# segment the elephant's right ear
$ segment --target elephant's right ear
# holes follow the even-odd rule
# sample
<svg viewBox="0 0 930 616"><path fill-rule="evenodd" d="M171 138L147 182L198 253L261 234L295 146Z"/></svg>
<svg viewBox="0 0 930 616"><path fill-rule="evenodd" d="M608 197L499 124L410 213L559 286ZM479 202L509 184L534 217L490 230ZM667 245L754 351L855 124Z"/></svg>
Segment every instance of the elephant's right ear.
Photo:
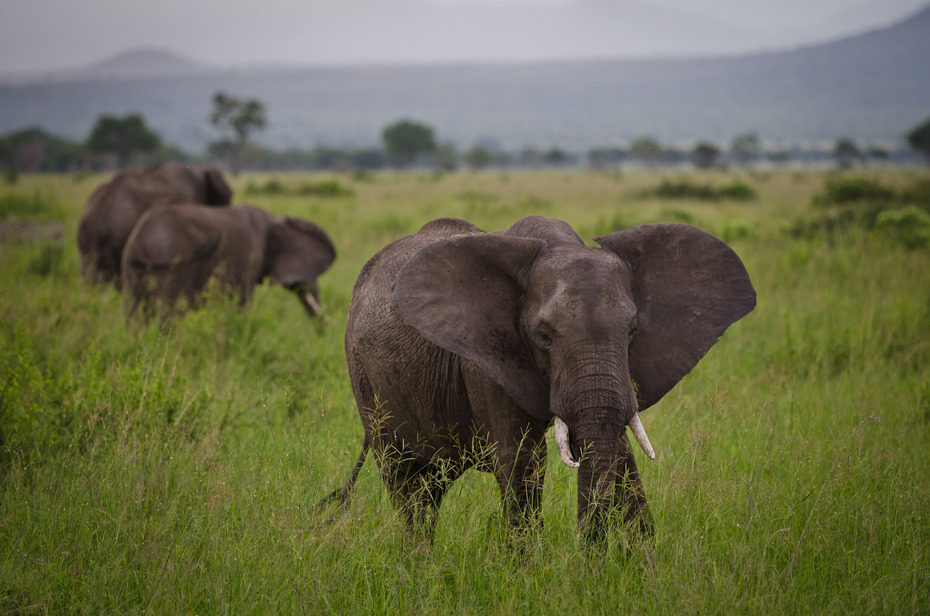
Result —
<svg viewBox="0 0 930 616"><path fill-rule="evenodd" d="M541 240L492 234L483 234L451 238L431 244L412 257L401 270L395 282L391 302L406 324L416 329L424 338L445 349L472 361L502 387L524 410L542 420L550 417L547 385L535 367L532 357L520 334L520 289L517 281L545 244Z"/></svg>

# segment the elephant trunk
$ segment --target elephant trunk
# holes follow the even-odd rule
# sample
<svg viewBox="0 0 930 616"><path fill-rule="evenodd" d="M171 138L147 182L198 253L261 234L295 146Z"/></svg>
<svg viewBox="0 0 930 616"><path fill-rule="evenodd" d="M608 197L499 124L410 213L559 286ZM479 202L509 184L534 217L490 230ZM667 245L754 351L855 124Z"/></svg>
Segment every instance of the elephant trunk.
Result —
<svg viewBox="0 0 930 616"><path fill-rule="evenodd" d="M639 418L635 391L623 361L605 362L603 350L600 363L574 362L571 369L560 372L553 384L556 444L563 462L578 470L578 512L580 525L585 535L594 538L601 534L612 511L622 511L626 519L640 518L643 524L648 524L648 511L631 447L625 431L628 425L649 459L655 459L655 454Z"/></svg>
<svg viewBox="0 0 930 616"><path fill-rule="evenodd" d="M586 537L595 538L601 534L606 525L606 517L614 507L615 488L618 478L618 469L620 465L620 453L618 445L618 436L580 439L579 445L585 450L578 472L578 496L577 501L579 526Z"/></svg>
<svg viewBox="0 0 930 616"><path fill-rule="evenodd" d="M580 445L587 452L581 459L578 471L578 518L580 531L588 540L595 540L603 536L611 514L619 514L626 523L634 523L645 536L652 535L654 529L638 470L632 461L633 452L623 430L616 434L599 435L595 437L580 439Z"/></svg>
<svg viewBox="0 0 930 616"><path fill-rule="evenodd" d="M557 450L563 463L570 468L577 468L581 465L575 460L571 450L569 429L566 423L557 416L554 423L554 433ZM640 446L646 454L649 459L654 460L656 457L654 450L637 412L634 415L629 425L632 433Z"/></svg>
<svg viewBox="0 0 930 616"><path fill-rule="evenodd" d="M569 427L562 418L573 418L576 425L579 421L599 421L603 423L627 422L637 442L649 458L654 460L656 455L640 419L635 389L629 377L625 362L611 360L609 353L605 359L600 353L587 354L588 359L569 362L573 369L562 371L554 381L552 394L557 403L554 409L556 417L554 427L557 448L563 463L572 468L578 468L578 463L571 454Z"/></svg>

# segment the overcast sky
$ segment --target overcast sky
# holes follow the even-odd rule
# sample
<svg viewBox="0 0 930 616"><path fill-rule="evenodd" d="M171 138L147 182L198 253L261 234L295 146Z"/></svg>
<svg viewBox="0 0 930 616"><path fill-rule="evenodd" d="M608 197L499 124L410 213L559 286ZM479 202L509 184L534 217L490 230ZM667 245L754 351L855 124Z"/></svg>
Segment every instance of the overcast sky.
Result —
<svg viewBox="0 0 930 616"><path fill-rule="evenodd" d="M124 51L141 48L167 49L200 62L226 66L244 66L270 64L307 65L468 61L521 61L606 57L736 53L782 48L828 40L893 23L928 5L928 0L251 0L0 0L0 74L45 71L84 67Z"/></svg>

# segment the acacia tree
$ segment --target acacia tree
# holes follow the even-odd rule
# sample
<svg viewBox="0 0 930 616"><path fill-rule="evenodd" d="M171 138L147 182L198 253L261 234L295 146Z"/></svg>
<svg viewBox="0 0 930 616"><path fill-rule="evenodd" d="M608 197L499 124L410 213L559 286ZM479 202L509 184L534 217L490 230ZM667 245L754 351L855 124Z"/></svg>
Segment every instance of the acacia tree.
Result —
<svg viewBox="0 0 930 616"><path fill-rule="evenodd" d="M926 160L930 165L930 117L925 122L912 129L906 136L909 146L914 150L919 152L924 155Z"/></svg>
<svg viewBox="0 0 930 616"><path fill-rule="evenodd" d="M718 163L720 152L719 148L712 143L704 142L700 142L696 146L692 153L692 159L695 166L701 169L709 169L715 167Z"/></svg>
<svg viewBox="0 0 930 616"><path fill-rule="evenodd" d="M99 154L107 153L116 155L120 167L128 166L133 154L151 152L157 150L161 145L161 140L159 136L148 128L141 114L130 114L122 118L108 115L101 115L94 126L86 142L86 146L89 151Z"/></svg>
<svg viewBox="0 0 930 616"><path fill-rule="evenodd" d="M756 133L751 132L736 136L731 145L730 151L733 158L738 164L745 166L750 166L760 157L762 149L760 139Z"/></svg>
<svg viewBox="0 0 930 616"><path fill-rule="evenodd" d="M383 142L388 159L395 165L399 167L404 167L414 162L419 155L432 153L437 149L433 129L429 126L408 120L400 120L384 128L382 135Z"/></svg>
<svg viewBox="0 0 930 616"><path fill-rule="evenodd" d="M665 155L665 151L661 144L655 139L651 137L640 137L632 142L629 149L630 154L646 163L650 167L654 167Z"/></svg>
<svg viewBox="0 0 930 616"><path fill-rule="evenodd" d="M243 153L254 130L265 129L267 122L267 117L264 104L259 99L240 99L229 95L222 91L217 91L213 96L213 108L210 119L212 125L224 133L224 138L210 144L210 151L217 155L228 157L233 175L238 175L240 169Z"/></svg>
<svg viewBox="0 0 930 616"><path fill-rule="evenodd" d="M857 161L861 161L862 157L862 152L853 140L848 138L841 138L837 140L834 149L834 156L839 166L843 169L850 169Z"/></svg>

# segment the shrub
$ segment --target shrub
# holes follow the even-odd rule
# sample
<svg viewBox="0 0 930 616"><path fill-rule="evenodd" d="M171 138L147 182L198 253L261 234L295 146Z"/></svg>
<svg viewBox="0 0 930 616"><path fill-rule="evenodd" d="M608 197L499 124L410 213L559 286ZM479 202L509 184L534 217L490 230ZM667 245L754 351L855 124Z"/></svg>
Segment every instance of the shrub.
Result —
<svg viewBox="0 0 930 616"><path fill-rule="evenodd" d="M808 220L797 221L791 229L792 235L809 237L826 232L842 231L852 227L860 227L867 230L878 229L895 238L908 248L930 248L930 180L922 179L899 192L882 184L876 179L859 176L836 175L826 179L823 190L812 198L811 205L816 214Z"/></svg>
<svg viewBox="0 0 930 616"><path fill-rule="evenodd" d="M930 247L930 214L916 205L910 205L903 208L881 212L877 218L876 227L891 234L907 247L913 249L925 249Z"/></svg>
<svg viewBox="0 0 930 616"><path fill-rule="evenodd" d="M850 224L859 224L867 228L873 228L880 212L896 201L897 196L893 190L883 185L877 180L868 177L836 175L826 179L823 191L812 198L812 205L815 209L832 210L837 223L843 226Z"/></svg>
<svg viewBox="0 0 930 616"><path fill-rule="evenodd" d="M253 194L275 195L279 195L285 192L285 189L282 183L276 179L268 179L265 183L260 185L251 182L246 186L246 191Z"/></svg>
<svg viewBox="0 0 930 616"><path fill-rule="evenodd" d="M835 175L828 178L825 183L824 190L813 198L813 205L820 206L840 205L849 203L883 201L893 200L896 196L893 190L883 185L877 180L868 177L856 176Z"/></svg>
<svg viewBox="0 0 930 616"><path fill-rule="evenodd" d="M686 180L674 181L664 180L657 188L645 192L649 196L671 199L692 199L709 201L730 200L749 201L757 198L757 192L747 184L737 181L719 188L708 184L699 184Z"/></svg>
<svg viewBox="0 0 930 616"><path fill-rule="evenodd" d="M353 195L353 191L335 179L327 179L314 182L306 183L298 190L298 194L305 196L330 197L348 197Z"/></svg>
<svg viewBox="0 0 930 616"><path fill-rule="evenodd" d="M263 184L251 183L246 187L246 191L253 194L270 195L296 194L302 196L331 197L347 197L353 195L353 191L334 179L326 179L315 182L305 183L296 188L287 187L280 181L276 179L270 179Z"/></svg>
<svg viewBox="0 0 930 616"><path fill-rule="evenodd" d="M717 191L719 196L723 199L739 201L749 201L757 199L758 195L756 191L750 186L744 183L738 181L721 187Z"/></svg>

